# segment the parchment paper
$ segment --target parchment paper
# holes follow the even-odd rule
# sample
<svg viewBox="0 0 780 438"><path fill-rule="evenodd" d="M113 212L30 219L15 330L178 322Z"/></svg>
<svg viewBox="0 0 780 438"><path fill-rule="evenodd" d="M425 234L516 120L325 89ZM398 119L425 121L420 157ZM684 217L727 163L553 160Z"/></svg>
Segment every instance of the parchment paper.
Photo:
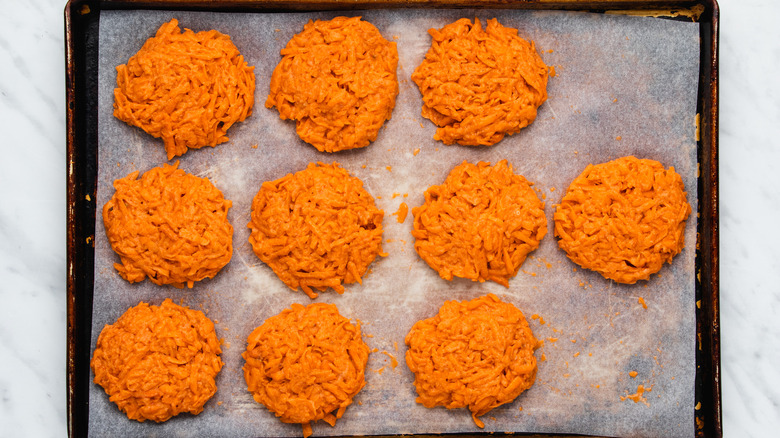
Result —
<svg viewBox="0 0 780 438"><path fill-rule="evenodd" d="M655 437L693 437L695 350L694 250L696 238L696 161L695 120L699 53L698 24L650 18L567 12L448 10L356 11L398 44L400 92L393 115L372 145L360 150L331 154L320 153L297 138L293 122L279 120L277 111L264 108L272 70L280 59L279 50L311 18L329 19L344 13L237 14L157 11L101 11L99 82L99 209L114 193L112 181L138 169L144 172L167 161L161 141L115 119L111 113L117 65L125 63L162 24L175 16L182 26L198 31L214 28L229 35L255 70L257 81L254 115L227 131L231 141L215 147L192 151L180 158L181 169L209 178L234 204L228 216L235 228L233 260L212 280L203 281L190 290L156 286L148 281L132 285L121 279L111 265L119 260L107 243L101 217L97 218L92 348L102 327L113 322L128 308L142 301L159 304L166 298L206 311L224 342L224 367L217 379L218 391L199 416L181 415L161 424L128 421L97 384L90 387L90 436L225 436L300 436L300 425L283 424L248 394L241 370L246 337L254 327L296 302L306 304L312 301L301 292L290 291L253 253L247 241L251 200L262 183L302 169L311 161L337 162L362 181L385 213L384 249L389 255L374 262L362 285L349 285L345 294L323 293L314 301L336 303L342 315L362 321L366 342L378 351L370 356L365 387L334 428L320 422L314 425L315 436L336 435L477 432L467 410L426 409L416 403L412 376L404 362L404 338L415 321L434 315L446 299L470 299L492 292L522 309L543 346L536 352L539 368L536 384L516 400L484 415L485 431L546 432ZM427 28L441 27L463 16L483 20L495 17L535 43L545 62L556 70L548 85L549 97L531 126L489 148L449 147L432 140L435 126L420 116L421 96L409 77L430 46ZM599 163L630 154L660 161L681 173L694 212L686 225L686 249L649 281L622 286L575 266L558 247L552 234L554 205L562 197L569 183L590 163ZM403 200L411 207L421 205L425 188L442 182L452 168L464 160L494 162L507 158L515 171L529 179L546 203L549 233L507 288L490 282L444 281L415 254L411 235L412 215L401 225L392 214ZM638 404L620 397L636 393L639 384L652 388ZM400 363L393 369L389 355Z"/></svg>

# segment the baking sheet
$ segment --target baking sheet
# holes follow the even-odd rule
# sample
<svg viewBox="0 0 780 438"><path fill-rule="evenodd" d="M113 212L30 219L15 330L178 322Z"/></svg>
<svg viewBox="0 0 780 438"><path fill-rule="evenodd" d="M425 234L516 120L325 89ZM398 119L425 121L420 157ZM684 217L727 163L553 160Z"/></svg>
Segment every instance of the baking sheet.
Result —
<svg viewBox="0 0 780 438"><path fill-rule="evenodd" d="M348 285L346 294L323 293L316 301L336 303L343 315L361 320L368 345L378 351L370 356L366 386L335 428L317 422L314 435L341 435L464 432L478 431L466 410L427 409L415 403L413 377L403 362L405 335L416 320L432 316L446 299L470 299L492 291L525 312L536 336L546 342L537 352L539 371L536 384L516 400L484 415L485 431L546 432L633 436L693 436L695 356L694 257L696 215L686 223L686 249L649 282L623 286L578 268L566 258L550 232L506 288L492 283L446 282L417 257L410 234L412 217L399 225L391 215L402 201L411 207L422 204L424 189L443 180L451 168L466 159L473 162L506 159L545 197L548 226L552 231L552 211L569 183L585 166L631 154L672 165L682 175L691 205L696 212L696 163L695 120L699 51L699 24L648 18L551 11L401 10L353 12L376 25L386 38L398 41L400 94L392 117L373 144L365 149L324 155L296 138L294 123L280 120L276 111L263 108L271 72L280 58L279 51L310 17L327 19L344 13L239 14L151 11L101 11L99 78L99 177L97 203L100 208L113 194L112 181L136 170L145 171L166 161L162 142L113 118L111 109L116 65L124 63L162 23L176 17L182 26L198 31L213 28L230 35L249 63L256 67L257 86L254 115L229 130L230 142L188 153L180 159L182 169L209 178L233 203L229 218L235 227L233 260L214 278L185 291L144 282L130 286L111 267L118 259L106 241L101 218L97 219L92 348L103 325L112 323L129 307L143 301L159 304L165 297L208 312L224 342L224 367L217 380L218 391L199 416L182 415L160 425L126 420L97 385L91 385L89 429L92 436L298 436L301 426L282 424L247 393L241 370L246 335L255 327L294 302L312 302L301 292L292 292L252 253L246 226L253 197L262 182L302 169L311 161L337 162L362 180L385 212L385 258L375 261L361 285ZM428 27L440 27L459 18L478 16L483 20L495 17L535 43L546 63L556 68L548 86L549 97L533 125L489 148L449 147L431 140L436 127L420 116L421 97L409 77L429 47ZM653 389L638 403L620 397L636 393L640 383ZM389 355L401 362L394 369Z"/></svg>

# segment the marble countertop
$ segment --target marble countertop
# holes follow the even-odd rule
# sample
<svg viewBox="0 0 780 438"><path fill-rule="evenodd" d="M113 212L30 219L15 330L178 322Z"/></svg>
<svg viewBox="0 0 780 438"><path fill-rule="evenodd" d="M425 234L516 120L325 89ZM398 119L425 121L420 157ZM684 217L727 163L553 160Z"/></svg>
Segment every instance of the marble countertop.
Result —
<svg viewBox="0 0 780 438"><path fill-rule="evenodd" d="M66 437L65 331L66 327L65 160L64 0L13 0L4 2L0 24L0 128L3 136L0 169L0 270L2 274L0 317L0 437ZM780 259L773 252L780 240L780 173L775 168L780 160L780 85L775 68L780 69L780 40L777 36L780 3L772 0L720 0L720 226L722 379L724 436L729 437L773 437L780 428L780 378L774 367L780 362L780 324L776 315L780 310Z"/></svg>

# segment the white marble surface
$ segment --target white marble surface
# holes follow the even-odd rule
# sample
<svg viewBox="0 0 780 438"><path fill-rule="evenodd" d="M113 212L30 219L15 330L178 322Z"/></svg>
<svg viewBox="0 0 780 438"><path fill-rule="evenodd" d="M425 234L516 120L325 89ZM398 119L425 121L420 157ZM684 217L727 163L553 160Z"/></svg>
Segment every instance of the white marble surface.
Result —
<svg viewBox="0 0 780 438"><path fill-rule="evenodd" d="M61 437L66 435L65 322L66 309L65 272L65 101L63 22L64 0L3 0L0 16L0 146L0 308L0 437ZM773 0L721 0L720 98L721 318L723 416L725 437L774 437L780 429L780 376L775 368L780 361L780 324L776 315L780 310L780 259L775 254L780 238L780 172L774 168L780 160L780 42L777 29L780 18L780 2Z"/></svg>

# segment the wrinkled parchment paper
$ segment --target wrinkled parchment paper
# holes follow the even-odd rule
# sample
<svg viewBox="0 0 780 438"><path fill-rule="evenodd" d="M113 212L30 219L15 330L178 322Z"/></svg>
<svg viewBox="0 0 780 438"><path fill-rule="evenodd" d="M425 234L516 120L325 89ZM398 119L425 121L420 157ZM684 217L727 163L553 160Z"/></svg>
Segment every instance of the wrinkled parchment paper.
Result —
<svg viewBox="0 0 780 438"><path fill-rule="evenodd" d="M107 243L101 217L97 217L92 349L102 327L115 321L126 309L143 301L159 304L166 298L206 311L224 342L224 367L217 379L218 391L199 416L181 415L161 424L128 421L98 385L91 385L89 428L91 436L213 437L300 436L300 425L283 424L247 393L241 369L245 339L252 329L293 303L311 303L304 293L290 291L253 253L247 239L251 200L262 183L302 169L311 161L337 162L362 181L385 213L384 249L389 255L374 262L362 285L349 285L345 294L322 293L316 301L335 303L343 315L362 321L365 341L377 352L370 356L365 387L334 428L320 422L314 425L315 436L463 432L478 432L467 410L427 409L415 403L413 377L404 363L404 338L415 321L433 316L446 299L471 299L491 291L522 309L543 346L536 352L539 368L536 384L516 400L484 415L485 431L547 432L656 437L693 436L695 353L694 253L696 221L696 157L695 124L699 45L697 24L650 18L567 12L448 10L395 10L354 12L376 25L386 38L398 41L400 92L393 115L373 144L361 150L323 154L298 139L293 122L279 120L277 111L264 108L272 70L280 59L279 50L310 19L328 19L345 13L236 14L156 11L107 11L101 12L99 82L99 209L113 194L112 181L136 170L146 171L167 161L161 141L112 117L115 66L126 62L162 24L172 18L195 31L215 29L230 35L257 75L254 115L229 130L230 142L189 152L180 159L182 169L210 179L234 204L228 216L235 228L233 260L212 280L205 280L189 290L157 286L148 281L132 285L122 280L111 265L119 260ZM555 68L548 87L549 97L531 126L487 149L445 145L431 140L436 127L420 116L421 96L409 77L430 46L427 28L441 27L462 17L496 18L535 43L545 62ZM622 286L575 266L558 247L553 234L553 211L569 184L589 163L599 163L630 154L660 161L681 173L694 211L686 226L686 249L649 281ZM392 216L402 201L413 207L422 204L425 188L442 182L451 169L464 160L494 162L506 158L518 173L530 180L544 202L550 231L507 288L488 282L444 281L416 255L413 246L411 213L402 225ZM639 385L652 389L637 403L620 397L636 393ZM400 362L394 369L391 356Z"/></svg>

